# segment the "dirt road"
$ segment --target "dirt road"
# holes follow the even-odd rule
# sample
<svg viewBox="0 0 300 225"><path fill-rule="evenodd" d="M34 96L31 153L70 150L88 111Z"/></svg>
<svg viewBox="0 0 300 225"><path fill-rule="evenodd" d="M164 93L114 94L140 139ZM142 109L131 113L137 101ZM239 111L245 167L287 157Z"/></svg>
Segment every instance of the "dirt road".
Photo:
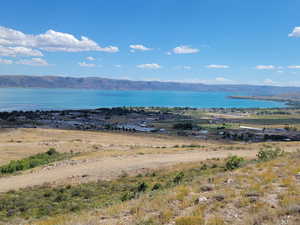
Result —
<svg viewBox="0 0 300 225"><path fill-rule="evenodd" d="M5 192L14 189L14 190L31 186L40 185L47 183L60 184L71 183L86 182L101 179L110 179L118 177L123 173L133 173L142 172L148 169L154 169L161 168L183 162L195 162L215 157L223 158L233 154L245 157L253 157L256 155L256 151L250 150L236 150L204 151L198 150L200 151L186 151L182 153L170 154L155 154L119 157L107 157L99 159L89 159L85 160L61 162L54 166L41 169L20 175L0 178L0 192Z"/></svg>
<svg viewBox="0 0 300 225"><path fill-rule="evenodd" d="M31 171L25 171L20 175L4 177L0 178L0 192L5 192L9 190L22 188L49 183L56 185L62 184L88 182L100 179L112 179L117 177L124 173L132 174L137 173L147 172L147 170L156 169L165 167L183 162L196 162L216 157L223 158L231 154L247 157L254 157L259 149L264 147L264 143L252 143L247 144L243 143L227 144L226 143L174 137L163 135L115 133L59 130L49 129L4 129L0 131L0 165L6 164L11 160L17 160L35 154L46 151L52 147L61 152L68 152L71 150L75 152L81 152L80 156L75 157L71 160L55 163L51 166L46 166L42 168L37 168ZM293 151L298 149L299 142L288 143L287 141L280 143L270 143L269 145L282 148L286 151ZM195 147L183 147L185 146L197 146Z"/></svg>

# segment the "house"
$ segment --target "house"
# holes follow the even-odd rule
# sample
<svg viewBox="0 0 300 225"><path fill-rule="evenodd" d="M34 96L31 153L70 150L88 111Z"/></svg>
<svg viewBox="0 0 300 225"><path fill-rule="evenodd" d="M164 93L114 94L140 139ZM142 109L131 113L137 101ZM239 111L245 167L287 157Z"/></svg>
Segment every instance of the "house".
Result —
<svg viewBox="0 0 300 225"><path fill-rule="evenodd" d="M262 131L265 129L261 128L259 128L244 126L240 126L241 129L249 130L256 131Z"/></svg>

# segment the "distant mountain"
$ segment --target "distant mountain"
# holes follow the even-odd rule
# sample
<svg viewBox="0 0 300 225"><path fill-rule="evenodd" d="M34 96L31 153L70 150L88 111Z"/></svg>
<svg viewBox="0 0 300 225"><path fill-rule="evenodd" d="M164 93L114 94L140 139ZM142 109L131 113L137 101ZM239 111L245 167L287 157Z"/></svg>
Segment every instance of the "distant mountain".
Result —
<svg viewBox="0 0 300 225"><path fill-rule="evenodd" d="M93 77L79 78L55 76L32 76L10 75L2 75L0 78L0 88L11 87L34 88L63 88L86 89L116 90L162 90L166 91L170 90L179 91L202 91L225 92L242 92L253 95L276 95L294 93L300 93L300 87L289 87L267 86L245 85L210 85L198 83L163 82L155 81L141 81L121 80Z"/></svg>

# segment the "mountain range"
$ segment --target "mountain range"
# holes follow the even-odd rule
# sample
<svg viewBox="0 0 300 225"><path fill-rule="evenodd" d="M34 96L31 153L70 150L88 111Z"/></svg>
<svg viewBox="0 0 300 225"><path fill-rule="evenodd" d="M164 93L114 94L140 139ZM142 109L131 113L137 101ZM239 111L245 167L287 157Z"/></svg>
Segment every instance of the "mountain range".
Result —
<svg viewBox="0 0 300 225"><path fill-rule="evenodd" d="M16 87L19 88L62 88L85 89L114 90L143 90L186 91L201 91L224 92L235 92L239 93L241 92L253 95L279 95L292 93L296 94L300 93L300 87L286 87L258 85L213 85L198 83L163 82L159 81L136 81L130 80L112 79L96 77L74 78L76 77L48 76L39 76L17 75L0 75L0 88Z"/></svg>

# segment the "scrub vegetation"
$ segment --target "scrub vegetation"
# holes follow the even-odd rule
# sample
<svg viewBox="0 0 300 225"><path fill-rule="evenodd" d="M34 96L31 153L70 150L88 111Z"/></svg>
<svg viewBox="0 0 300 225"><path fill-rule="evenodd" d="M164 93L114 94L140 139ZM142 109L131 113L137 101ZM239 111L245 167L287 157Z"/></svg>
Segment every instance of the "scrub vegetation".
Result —
<svg viewBox="0 0 300 225"><path fill-rule="evenodd" d="M65 153L61 153L57 152L54 148L50 148L47 152L43 153L41 153L19 160L13 160L11 161L7 164L0 167L0 175L11 174L21 171L28 170L39 166L48 164L52 162L62 160L67 158L71 156L72 154Z"/></svg>
<svg viewBox="0 0 300 225"><path fill-rule="evenodd" d="M101 181L75 185L54 186L48 185L7 192L0 195L0 218L5 223L19 223L25 221L40 225L59 224L65 225L77 222L81 224L111 224L158 225L162 224L189 225L207 224L211 225L234 224L243 224L247 225L260 224L283 224L278 222L288 220L290 224L297 224L300 219L299 203L300 197L299 181L296 176L300 171L300 152L292 153L285 153L281 150L265 148L260 151L256 158L251 160L236 156L231 156L225 159L216 158L198 163L181 164L168 168L131 176L124 174L118 179L109 181Z"/></svg>

